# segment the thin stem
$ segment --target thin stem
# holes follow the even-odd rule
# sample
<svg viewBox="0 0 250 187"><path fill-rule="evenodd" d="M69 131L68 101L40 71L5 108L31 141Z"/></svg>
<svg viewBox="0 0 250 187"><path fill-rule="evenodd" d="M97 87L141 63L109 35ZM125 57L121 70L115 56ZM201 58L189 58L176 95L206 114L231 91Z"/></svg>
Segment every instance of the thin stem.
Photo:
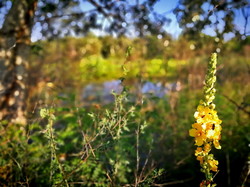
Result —
<svg viewBox="0 0 250 187"><path fill-rule="evenodd" d="M135 183L135 187L139 184L140 179L140 175L138 178L139 168L140 159L139 152L139 134L140 128L139 123L136 131L136 172Z"/></svg>
<svg viewBox="0 0 250 187"><path fill-rule="evenodd" d="M56 152L56 147L54 135L53 130L53 118L52 120L50 115L49 124L49 136L50 140L51 154L51 165L50 180L52 181L53 174L52 170L53 171L53 164L54 160L53 162L54 158L55 160L58 165L60 172L62 175L64 183L65 183L66 187L69 187L68 181L67 180L65 176L66 176L64 172L63 168L60 162L57 157Z"/></svg>

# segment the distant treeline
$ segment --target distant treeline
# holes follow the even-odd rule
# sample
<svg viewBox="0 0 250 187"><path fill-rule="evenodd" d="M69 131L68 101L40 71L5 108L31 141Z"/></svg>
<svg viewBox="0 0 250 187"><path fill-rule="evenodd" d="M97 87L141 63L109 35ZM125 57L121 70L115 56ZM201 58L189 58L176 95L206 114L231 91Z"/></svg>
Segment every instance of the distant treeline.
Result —
<svg viewBox="0 0 250 187"><path fill-rule="evenodd" d="M120 37L116 38L111 36L103 36L99 37L89 33L87 36L80 38L68 37L55 40L44 41L40 41L33 44L33 53L47 56L48 54L53 55L54 58L59 58L60 55L71 60L75 60L94 55L100 55L104 58L116 57L120 58L124 58L128 47L132 47L131 56L132 59L136 59L140 58L145 59L160 58L189 59L197 55L208 55L212 52L218 52L224 54L230 52L235 52L240 53L243 55L247 53L249 49L245 49L247 45L250 46L250 39L249 35L245 40L232 39L228 41L223 41L216 37L212 37L201 33L195 40L189 40L189 36L181 36L177 39L174 39L170 36L152 36L152 35L141 38L134 38Z"/></svg>

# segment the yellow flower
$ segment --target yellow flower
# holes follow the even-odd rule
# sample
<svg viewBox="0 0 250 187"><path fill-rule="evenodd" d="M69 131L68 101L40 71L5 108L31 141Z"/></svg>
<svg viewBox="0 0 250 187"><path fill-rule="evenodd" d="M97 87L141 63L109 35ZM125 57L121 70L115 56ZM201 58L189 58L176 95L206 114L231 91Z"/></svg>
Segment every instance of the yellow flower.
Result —
<svg viewBox="0 0 250 187"><path fill-rule="evenodd" d="M196 119L198 124L199 123L203 123L209 120L210 120L211 116L210 109L207 107L200 105L197 107L197 112L195 112L194 116Z"/></svg>
<svg viewBox="0 0 250 187"><path fill-rule="evenodd" d="M219 120L217 113L215 110L211 109L210 108L205 106L199 105L197 108L197 112L195 112L194 116L196 119L197 123L201 123L206 124L208 123L213 124L220 124L221 122L221 120Z"/></svg>
<svg viewBox="0 0 250 187"><path fill-rule="evenodd" d="M221 149L221 147L218 140L214 140L213 143L216 149Z"/></svg>
<svg viewBox="0 0 250 187"><path fill-rule="evenodd" d="M202 147L197 147L196 151L195 152L195 156L201 155L203 152Z"/></svg>
<svg viewBox="0 0 250 187"><path fill-rule="evenodd" d="M219 171L218 170L218 166L216 165L218 165L218 161L213 159L207 161L210 167L210 171L211 170L215 172Z"/></svg>
<svg viewBox="0 0 250 187"><path fill-rule="evenodd" d="M190 129L189 131L189 135L193 137L195 137L195 143L196 141L195 145L200 146L202 145L204 140L206 139L206 135L201 125L197 123L193 124L193 129Z"/></svg>
<svg viewBox="0 0 250 187"><path fill-rule="evenodd" d="M204 145L204 153L207 154L210 152L211 148L210 143L209 145L208 143Z"/></svg>
<svg viewBox="0 0 250 187"><path fill-rule="evenodd" d="M211 148L210 144L206 143L205 143L202 149L202 147L197 147L197 149L195 151L195 156L203 156L203 157L209 153L211 149Z"/></svg>
<svg viewBox="0 0 250 187"><path fill-rule="evenodd" d="M214 128L214 129L216 133L216 134L220 134L220 133L222 129L221 125L217 124L216 124Z"/></svg>
<svg viewBox="0 0 250 187"><path fill-rule="evenodd" d="M207 135L206 133L207 137L207 138L212 139L213 139L213 137L215 133L215 131L211 129L212 130L207 130Z"/></svg>
<svg viewBox="0 0 250 187"><path fill-rule="evenodd" d="M200 161L201 166L202 165L204 160L203 161L204 157L202 156L197 156L197 160Z"/></svg>

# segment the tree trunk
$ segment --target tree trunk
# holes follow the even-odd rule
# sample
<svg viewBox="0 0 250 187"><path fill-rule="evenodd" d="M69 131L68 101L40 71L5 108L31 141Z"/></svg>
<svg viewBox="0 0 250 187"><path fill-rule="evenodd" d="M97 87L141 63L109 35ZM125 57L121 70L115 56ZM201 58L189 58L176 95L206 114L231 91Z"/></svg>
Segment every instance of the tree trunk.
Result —
<svg viewBox="0 0 250 187"><path fill-rule="evenodd" d="M13 123L26 124L26 110L27 88L27 82L28 76L27 72L28 64L28 59L30 51L30 41L35 9L37 0L15 0L12 2L12 6L7 15L0 31L0 120L5 120L9 123Z"/></svg>

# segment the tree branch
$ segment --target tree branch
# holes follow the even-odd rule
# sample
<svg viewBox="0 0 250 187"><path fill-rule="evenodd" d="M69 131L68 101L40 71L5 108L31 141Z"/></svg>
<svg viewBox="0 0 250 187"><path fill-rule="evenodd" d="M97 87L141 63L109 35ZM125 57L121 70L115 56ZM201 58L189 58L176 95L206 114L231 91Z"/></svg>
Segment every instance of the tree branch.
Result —
<svg viewBox="0 0 250 187"><path fill-rule="evenodd" d="M189 181L193 179L194 178L187 178L189 179L174 181L160 184L154 184L151 186L159 186L160 187L170 185L181 184Z"/></svg>
<svg viewBox="0 0 250 187"><path fill-rule="evenodd" d="M242 110L244 113L248 114L249 118L250 116L250 112L248 111L243 107L238 104L233 100L226 95L223 94L224 97L230 102L236 106L238 110Z"/></svg>
<svg viewBox="0 0 250 187"><path fill-rule="evenodd" d="M111 14L108 14L108 13L104 11L104 7L103 7L95 1L93 0L86 0L98 9L97 10L101 12L104 16L108 18L109 16L110 18Z"/></svg>
<svg viewBox="0 0 250 187"><path fill-rule="evenodd" d="M87 13L89 13L96 10L97 9L91 9L91 10L84 12L78 13L64 14L60 14L54 15L50 17L43 15L40 16L45 16L45 18L43 19L39 19L35 21L38 22L47 22L51 20L52 19L60 18L65 17L66 17L81 16Z"/></svg>

